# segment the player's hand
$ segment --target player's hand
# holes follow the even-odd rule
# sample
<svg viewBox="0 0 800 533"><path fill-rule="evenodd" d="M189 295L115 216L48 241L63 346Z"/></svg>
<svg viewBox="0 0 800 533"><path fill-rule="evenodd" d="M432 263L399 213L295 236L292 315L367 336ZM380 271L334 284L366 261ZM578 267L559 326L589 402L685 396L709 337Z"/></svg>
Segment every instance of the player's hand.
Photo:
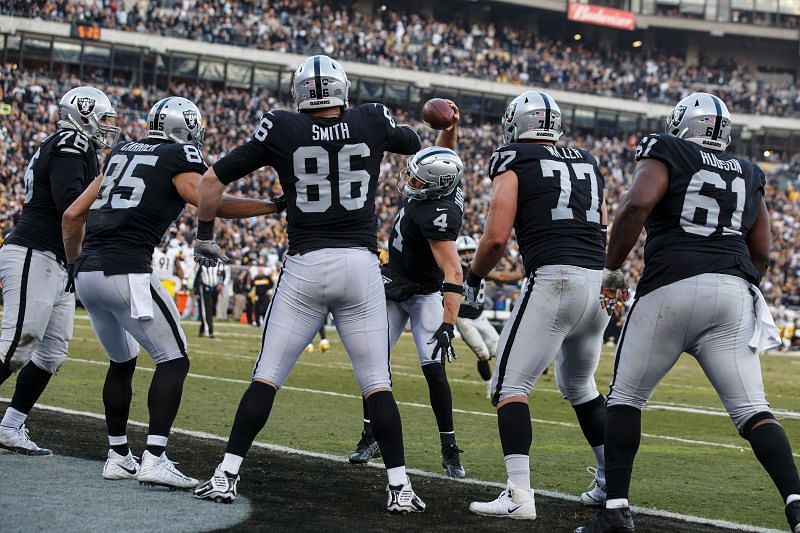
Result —
<svg viewBox="0 0 800 533"><path fill-rule="evenodd" d="M452 109L454 114L454 118L453 123L447 130L453 129L459 123L460 119L460 111L457 105L451 100L445 98L445 100Z"/></svg>
<svg viewBox="0 0 800 533"><path fill-rule="evenodd" d="M435 360L440 357L443 365L446 357L447 362L451 363L457 358L452 343L454 336L454 324L442 323L427 344L436 344L430 359Z"/></svg>
<svg viewBox="0 0 800 533"><path fill-rule="evenodd" d="M75 283L74 274L75 264L68 264L66 268L67 268L67 282L65 288L65 293L75 293Z"/></svg>
<svg viewBox="0 0 800 533"><path fill-rule="evenodd" d="M478 300L482 278L476 275L470 270L468 270L465 279L463 287L464 287L464 296L466 304L474 308L478 309L482 306Z"/></svg>
<svg viewBox="0 0 800 533"><path fill-rule="evenodd" d="M216 266L219 261L225 264L229 263L231 261L221 249L215 240L201 240L199 239L195 241L194 252L194 259L199 265L208 267L212 266Z"/></svg>
<svg viewBox="0 0 800 533"><path fill-rule="evenodd" d="M605 309L610 317L624 305L628 298L629 292L629 287L627 279L621 269L614 270L604 269L601 287L601 294L600 298L601 308Z"/></svg>
<svg viewBox="0 0 800 533"><path fill-rule="evenodd" d="M286 199L285 194L275 195L270 194L270 198L271 202L276 206L276 215L284 211L288 208L288 204Z"/></svg>

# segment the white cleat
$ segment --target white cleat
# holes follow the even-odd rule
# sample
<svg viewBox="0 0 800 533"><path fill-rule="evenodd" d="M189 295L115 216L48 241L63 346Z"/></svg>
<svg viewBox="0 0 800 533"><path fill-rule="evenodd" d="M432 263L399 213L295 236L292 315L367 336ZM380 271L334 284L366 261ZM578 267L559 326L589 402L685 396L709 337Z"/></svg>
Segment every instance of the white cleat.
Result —
<svg viewBox="0 0 800 533"><path fill-rule="evenodd" d="M239 475L232 476L220 469L221 464L215 470L213 477L201 485L197 486L194 491L194 497L201 499L209 500L218 503L225 503L230 504L237 498L238 494L237 486L240 479Z"/></svg>
<svg viewBox="0 0 800 533"><path fill-rule="evenodd" d="M533 491L527 491L515 488L509 479L506 488L497 499L489 502L471 502L469 510L474 513L479 515L524 520L533 520L537 517Z"/></svg>
<svg viewBox="0 0 800 533"><path fill-rule="evenodd" d="M324 353L330 349L330 344L329 340L325 339L321 339L319 343L319 348L320 352Z"/></svg>
<svg viewBox="0 0 800 533"><path fill-rule="evenodd" d="M594 507L599 507L603 505L607 498L605 480L598 477L597 474L597 469L593 467L588 467L587 470L593 477L593 479L588 486L589 490L581 494L581 501L584 505Z"/></svg>
<svg viewBox="0 0 800 533"><path fill-rule="evenodd" d="M307 353L311 353L314 351L314 347L313 343L310 343L306 346L305 351Z"/></svg>
<svg viewBox="0 0 800 533"><path fill-rule="evenodd" d="M119 454L110 448L108 452L108 457L103 469L103 478L109 480L136 479L140 469L140 465L136 457L129 451L126 457Z"/></svg>
<svg viewBox="0 0 800 533"><path fill-rule="evenodd" d="M426 505L414 492L409 479L406 477L406 483L398 486L387 485L387 511L391 513L406 514L412 512L425 512Z"/></svg>
<svg viewBox="0 0 800 533"><path fill-rule="evenodd" d="M24 424L18 428L14 428L5 426L0 426L0 447L22 455L37 456L52 456L54 452L45 448L41 448L34 442L30 439L28 431Z"/></svg>
<svg viewBox="0 0 800 533"><path fill-rule="evenodd" d="M144 451L141 462L137 478L140 484L151 486L163 486L174 490L179 489L191 489L197 486L199 482L195 479L184 475L175 467L175 463L168 459L165 452L158 457L148 451Z"/></svg>

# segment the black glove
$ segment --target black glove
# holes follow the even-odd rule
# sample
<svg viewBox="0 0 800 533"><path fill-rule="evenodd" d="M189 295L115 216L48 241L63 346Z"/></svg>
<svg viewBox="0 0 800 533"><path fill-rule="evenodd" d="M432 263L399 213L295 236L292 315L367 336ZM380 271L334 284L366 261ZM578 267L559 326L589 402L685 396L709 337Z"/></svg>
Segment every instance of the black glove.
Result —
<svg viewBox="0 0 800 533"><path fill-rule="evenodd" d="M284 211L288 208L288 204L286 199L285 194L275 195L270 194L270 198L271 202L275 204L276 208L276 215Z"/></svg>
<svg viewBox="0 0 800 533"><path fill-rule="evenodd" d="M75 281L74 276L75 264L68 264L66 268L67 268L67 274L68 276L66 286L64 292L69 293L75 293Z"/></svg>
<svg viewBox="0 0 800 533"><path fill-rule="evenodd" d="M231 261L214 240L206 240L196 239L194 245L194 259L199 265L208 267L212 266L216 266L218 262L225 264Z"/></svg>
<svg viewBox="0 0 800 533"><path fill-rule="evenodd" d="M444 364L446 356L448 362L452 363L456 356L452 343L454 336L454 327L452 324L442 323L427 344L437 343L430 358L435 361L438 357L442 357L441 362Z"/></svg>
<svg viewBox="0 0 800 533"><path fill-rule="evenodd" d="M482 278L473 273L471 270L468 270L464 283L464 294L465 304L477 309L482 308L482 303L477 301L480 291Z"/></svg>

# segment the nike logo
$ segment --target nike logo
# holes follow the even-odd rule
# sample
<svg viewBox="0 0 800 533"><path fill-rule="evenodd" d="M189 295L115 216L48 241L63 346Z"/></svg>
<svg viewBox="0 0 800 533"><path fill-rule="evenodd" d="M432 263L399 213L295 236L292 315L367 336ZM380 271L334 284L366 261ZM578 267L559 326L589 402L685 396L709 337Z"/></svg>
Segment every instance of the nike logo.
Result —
<svg viewBox="0 0 800 533"><path fill-rule="evenodd" d="M508 509L508 514L510 514L514 512L520 508L521 508L523 504L520 504L515 507L511 508Z"/></svg>
<svg viewBox="0 0 800 533"><path fill-rule="evenodd" d="M137 473L136 469L130 469L125 467L121 465L117 465L121 468L128 473L132 475L134 475Z"/></svg>
<svg viewBox="0 0 800 533"><path fill-rule="evenodd" d="M448 209L446 208L436 208L437 213L439 211L445 211Z"/></svg>

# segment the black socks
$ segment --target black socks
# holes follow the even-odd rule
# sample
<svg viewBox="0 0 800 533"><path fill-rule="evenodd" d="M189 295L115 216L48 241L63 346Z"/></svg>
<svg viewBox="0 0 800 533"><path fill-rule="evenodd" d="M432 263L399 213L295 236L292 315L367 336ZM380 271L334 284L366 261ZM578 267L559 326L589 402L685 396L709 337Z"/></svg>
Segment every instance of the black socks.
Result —
<svg viewBox="0 0 800 533"><path fill-rule="evenodd" d="M225 452L241 457L245 457L255 438L265 425L269 417L277 391L274 387L258 381L253 381L243 395L236 413L227 447Z"/></svg>

